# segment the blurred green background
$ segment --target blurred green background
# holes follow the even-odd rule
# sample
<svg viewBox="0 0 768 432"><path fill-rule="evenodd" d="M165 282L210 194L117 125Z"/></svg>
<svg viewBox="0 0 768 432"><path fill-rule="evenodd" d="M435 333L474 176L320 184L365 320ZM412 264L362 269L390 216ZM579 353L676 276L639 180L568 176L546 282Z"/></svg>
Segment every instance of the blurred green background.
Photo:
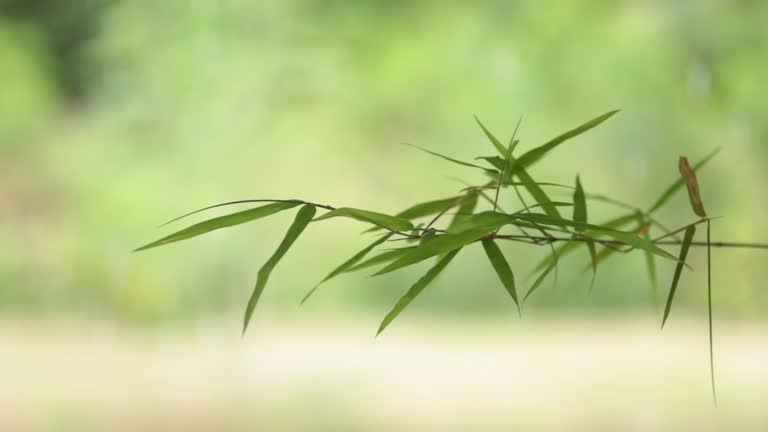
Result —
<svg viewBox="0 0 768 432"><path fill-rule="evenodd" d="M723 217L712 225L715 240L767 241L768 93L768 2L758 0L650 1L394 1L96 0L0 0L0 313L15 323L95 322L128 332L224 326L223 334L235 334L258 269L275 248L292 218L289 213L138 255L129 251L170 231L155 226L174 216L211 203L246 198L293 198L394 213L416 202L450 196L463 186L457 178L477 184L483 177L398 144L409 142L466 160L494 152L471 117L476 113L498 136L508 138L521 114L522 152L605 111L621 107L621 114L565 146L531 171L538 180L571 184L578 173L588 192L602 193L647 207L677 175L678 155L697 160L718 146L723 151L698 175L709 214ZM342 318L372 334L386 312L425 268L421 267L371 280L363 273L341 277L326 286L301 310L296 305L308 288L369 241L357 235L364 226L348 219L313 223L275 271L256 313L256 327L275 320L323 322ZM589 259L584 252L561 266L559 286L544 285L526 308L529 316L585 322L633 315L657 326L642 254L614 258L601 267L593 293L587 295L590 276L580 271ZM401 318L402 329L437 322L514 326L516 311L478 247L467 251ZM716 250L714 257L716 320L760 327L767 308L765 253L751 250ZM705 314L704 255L699 249L691 257L694 268L682 281L674 313L698 322ZM504 250L521 279L548 250L508 244ZM683 192L658 216L673 227L694 220ZM597 203L589 211L594 221L618 215L617 209ZM660 286L667 289L672 267L660 262ZM510 193L501 200L509 208L516 205Z"/></svg>

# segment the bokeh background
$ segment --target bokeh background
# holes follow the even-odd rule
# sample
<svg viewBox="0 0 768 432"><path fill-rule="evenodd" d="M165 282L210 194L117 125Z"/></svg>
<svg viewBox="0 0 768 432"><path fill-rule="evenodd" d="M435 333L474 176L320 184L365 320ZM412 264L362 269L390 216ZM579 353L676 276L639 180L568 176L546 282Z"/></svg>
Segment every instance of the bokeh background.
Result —
<svg viewBox="0 0 768 432"><path fill-rule="evenodd" d="M671 321L661 333L642 254L616 257L605 263L590 294L586 253L574 255L560 267L558 285L546 284L526 305L522 322L479 248L469 248L381 337L373 338L381 318L425 268L420 266L376 279L359 273L337 278L300 309L297 301L329 270L369 242L358 235L363 226L351 220L324 221L311 226L274 272L247 336L240 338L241 315L260 265L272 253L292 218L289 213L138 255L129 251L170 231L155 227L168 218L214 202L261 197L296 198L394 213L413 203L450 195L480 175L398 144L409 141L465 160L494 152L471 117L476 114L499 136L508 138L521 114L520 148L526 150L607 110L622 108L620 115L566 145L532 170L538 180L570 183L578 173L588 192L607 194L647 208L676 176L678 155L698 159L719 146L723 151L698 175L709 214L721 216L712 231L717 240L768 242L768 104L768 3L761 1L388 1L0 0L0 431L193 430L767 430L768 340L765 251L717 249L714 254L716 359L721 406L714 410L709 392L704 253L697 249L681 285ZM520 281L547 250L508 244L504 249ZM671 227L694 220L683 192L658 215ZM589 212L593 221L617 215L618 209L596 202ZM659 262L660 285L667 289L672 267ZM509 208L517 206L510 193L501 200Z"/></svg>

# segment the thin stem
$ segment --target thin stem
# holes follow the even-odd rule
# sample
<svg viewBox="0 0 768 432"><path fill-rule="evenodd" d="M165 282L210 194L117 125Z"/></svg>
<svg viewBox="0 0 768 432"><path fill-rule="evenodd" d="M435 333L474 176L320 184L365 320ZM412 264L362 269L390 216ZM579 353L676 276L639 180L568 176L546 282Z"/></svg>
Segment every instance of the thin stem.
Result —
<svg viewBox="0 0 768 432"><path fill-rule="evenodd" d="M709 220L707 220L707 277L708 285L707 289L708 299L708 313L709 335L710 372L711 378L712 395L715 406L717 405L717 400L715 383L714 368L713 343L712 304L712 299L711 250L710 244L711 234L711 224Z"/></svg>

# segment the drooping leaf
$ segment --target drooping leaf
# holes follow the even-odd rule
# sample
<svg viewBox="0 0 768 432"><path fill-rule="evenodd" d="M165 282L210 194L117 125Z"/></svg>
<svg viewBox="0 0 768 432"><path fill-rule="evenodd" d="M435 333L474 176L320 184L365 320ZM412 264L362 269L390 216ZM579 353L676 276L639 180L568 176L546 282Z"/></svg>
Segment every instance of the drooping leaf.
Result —
<svg viewBox="0 0 768 432"><path fill-rule="evenodd" d="M246 331L255 307L272 271L285 254L312 220L316 212L315 206L307 204L300 209L282 241L275 252L261 268L258 273L256 285L248 302L244 318L243 335Z"/></svg>
<svg viewBox="0 0 768 432"><path fill-rule="evenodd" d="M345 271L345 273L358 271L363 269L382 264L391 262L408 252L415 249L417 246L406 247L384 251L358 264L351 267Z"/></svg>
<svg viewBox="0 0 768 432"><path fill-rule="evenodd" d="M677 178L673 184L669 186L660 197L650 208L646 213L650 215L662 207L684 184L684 178ZM716 149L694 165L692 168L692 172L698 172L698 170L707 164L713 157L717 155L720 149Z"/></svg>
<svg viewBox="0 0 768 432"><path fill-rule="evenodd" d="M487 168L477 165L446 156L441 154L424 148L413 144L404 143L404 145L411 146L431 155L435 156L462 166L470 167L480 169L484 171L489 171Z"/></svg>
<svg viewBox="0 0 768 432"><path fill-rule="evenodd" d="M594 240L590 238L586 238L585 242L587 246L590 257L590 259L592 266L592 272L591 287L593 287L595 282L598 265L597 253Z"/></svg>
<svg viewBox="0 0 768 432"><path fill-rule="evenodd" d="M669 315L678 284L682 273L683 267L685 264L688 252L696 231L695 224L686 229L680 252L679 259L675 271L671 287L669 293L663 317L662 326L663 327Z"/></svg>
<svg viewBox="0 0 768 432"><path fill-rule="evenodd" d="M322 284L338 275L347 271L361 260L372 250L376 247L390 238L395 233L389 233L383 236L382 236L352 257L337 267L311 289L304 297L301 301L303 305L308 299L318 288Z"/></svg>
<svg viewBox="0 0 768 432"><path fill-rule="evenodd" d="M478 240L491 232L483 227L479 229L472 229L455 234L450 233L441 235L426 243L408 252L373 275L381 275L408 266L412 265L432 257L440 255L462 247L470 243Z"/></svg>
<svg viewBox="0 0 768 432"><path fill-rule="evenodd" d="M659 299L657 273L655 259L654 255L648 252L644 252L648 277L651 285L654 306L658 313ZM646 241L651 241L650 230L645 230L642 235ZM643 219L642 215L638 215L639 220L638 221L641 226L647 226L647 222Z"/></svg>
<svg viewBox="0 0 768 432"><path fill-rule="evenodd" d="M559 258L555 255L552 259L550 263L540 274L534 282L531 287L526 294L523 300L524 303L530 295L535 291L552 271L556 268Z"/></svg>
<svg viewBox="0 0 768 432"><path fill-rule="evenodd" d="M491 239L482 240L482 244L488 258L499 278L517 306L519 312L519 305L516 291L514 275L506 259L497 244Z"/></svg>
<svg viewBox="0 0 768 432"><path fill-rule="evenodd" d="M458 248L451 251L442 258L423 276L410 288L406 294L402 296L395 306L386 316L382 322L378 330L377 335L381 333L435 278L451 261L462 248Z"/></svg>
<svg viewBox="0 0 768 432"><path fill-rule="evenodd" d="M619 229L631 222L635 217L635 213L625 214L600 225L606 228ZM578 242L566 242L556 248L556 253L561 257L575 250L580 246ZM549 254L537 264L532 271L532 274L539 272L551 264L551 257ZM592 237L601 233L590 233Z"/></svg>
<svg viewBox="0 0 768 432"><path fill-rule="evenodd" d="M686 157L680 157L679 162L679 170L686 184L691 206L695 214L703 218L706 217L706 212L703 205L700 192L700 187L695 172L692 170Z"/></svg>
<svg viewBox="0 0 768 432"><path fill-rule="evenodd" d="M459 205L456 213L446 229L450 232L454 226L462 224L464 220L473 216L473 213L477 207L479 194L475 189L467 192L464 198Z"/></svg>
<svg viewBox="0 0 768 432"><path fill-rule="evenodd" d="M547 215L535 214L522 214L517 216L522 219L532 221L544 225L567 226L574 228L579 227L588 230L601 233L613 238L635 248L647 251L659 256L676 261L676 258L656 245L645 240L636 234L612 229L590 224L576 222L561 218L555 218Z"/></svg>
<svg viewBox="0 0 768 432"><path fill-rule="evenodd" d="M245 223L274 214L278 212L298 206L301 202L279 202L211 219L198 223L141 247L136 249L134 252L145 250L192 238L212 231Z"/></svg>
<svg viewBox="0 0 768 432"><path fill-rule="evenodd" d="M394 231L406 231L414 228L412 223L406 219L389 215L366 210L345 207L330 211L315 219L317 221L337 217L346 217L373 224Z"/></svg>
<svg viewBox="0 0 768 432"><path fill-rule="evenodd" d="M564 142L585 132L597 126L618 112L620 110L614 110L597 117L587 122L576 128L562 134L558 136L541 146L533 149L527 152L520 157L517 162L517 169L526 168L541 159L544 155Z"/></svg>

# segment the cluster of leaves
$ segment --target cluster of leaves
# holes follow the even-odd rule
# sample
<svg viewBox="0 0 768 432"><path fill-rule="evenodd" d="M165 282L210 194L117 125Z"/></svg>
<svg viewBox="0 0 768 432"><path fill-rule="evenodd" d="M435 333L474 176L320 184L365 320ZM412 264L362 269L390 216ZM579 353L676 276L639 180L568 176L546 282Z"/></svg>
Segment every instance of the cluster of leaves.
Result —
<svg viewBox="0 0 768 432"><path fill-rule="evenodd" d="M609 111L518 156L514 153L519 142L516 138L517 128L506 146L476 117L477 123L498 155L477 157L475 162L466 162L415 146L432 155L462 166L483 171L487 180L480 185L467 187L454 196L413 205L394 215L348 207L338 208L300 200L246 200L218 204L187 214L173 221L213 208L237 204L266 203L258 207L200 222L137 249L144 250L195 237L215 230L245 223L296 207L300 207L282 242L259 271L256 284L247 305L243 325L243 333L247 328L255 307L273 269L310 223L337 217L351 218L372 226L366 233L375 232L377 236L373 242L334 269L306 294L302 304L323 284L339 275L374 267L378 269L373 275L382 275L435 258L435 262L423 276L413 284L386 316L378 329L380 333L445 269L463 248L479 242L500 282L520 311L522 305L557 267L560 259L583 246L590 253L593 282L600 263L618 253L640 252L645 255L654 298L658 297L656 262L658 257L675 265L674 276L668 293L662 321L662 327L669 314L698 224L707 223L707 246L709 246L709 220L703 206L695 173L714 157L716 150L691 166L686 158L680 158L680 175L647 210L602 195L586 193L577 175L573 186L536 181L528 170L567 141L595 127L618 112ZM551 253L533 269L536 277L523 296L519 295L515 274L499 246L499 241L510 241L549 247ZM688 191L692 208L698 219L682 228L669 230L653 216L685 185ZM597 224L588 218L588 201L607 202L625 209L618 217ZM504 188L513 190L520 208L512 213L499 208L499 195ZM551 200L549 189L565 189L572 192L572 201ZM659 246L666 244L680 244L677 257ZM406 241L406 246L392 248L384 245L396 241ZM658 238L650 238L651 228L664 232ZM711 287L710 283L710 357L711 361ZM450 221L440 229L437 224L450 216ZM481 211L480 202L487 202L487 209ZM318 209L328 211L315 218ZM568 209L570 217L562 215Z"/></svg>

